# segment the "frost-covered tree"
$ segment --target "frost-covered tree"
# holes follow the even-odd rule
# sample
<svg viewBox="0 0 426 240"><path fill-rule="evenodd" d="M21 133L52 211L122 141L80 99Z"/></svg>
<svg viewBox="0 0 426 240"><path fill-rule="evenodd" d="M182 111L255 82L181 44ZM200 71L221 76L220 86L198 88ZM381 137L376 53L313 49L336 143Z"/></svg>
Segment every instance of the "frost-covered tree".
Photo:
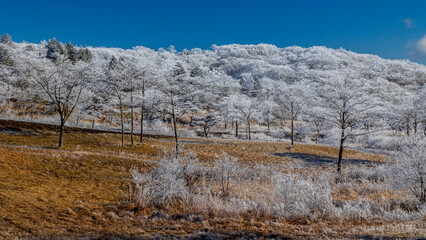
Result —
<svg viewBox="0 0 426 240"><path fill-rule="evenodd" d="M209 114L202 116L193 116L192 119L193 122L192 123L193 126L198 126L202 127L203 133L205 137L208 137L208 135L211 129L218 124L218 119L217 114L213 113L209 113Z"/></svg>
<svg viewBox="0 0 426 240"><path fill-rule="evenodd" d="M54 62L58 61L62 61L63 57L64 56L60 56L63 55L66 53L62 43L59 42L54 38L47 42L46 46L45 46L47 50L46 57L48 59Z"/></svg>
<svg viewBox="0 0 426 240"><path fill-rule="evenodd" d="M143 66L142 68L138 68L139 73L137 74L136 83L137 86L136 89L139 96L140 106L140 144L144 143L143 142L143 134L144 130L143 126L144 124L145 112L148 106L147 95L148 94L150 89L153 87L155 78L154 74L156 74L147 66Z"/></svg>
<svg viewBox="0 0 426 240"><path fill-rule="evenodd" d="M182 63L178 62L172 68L170 65L166 66L163 77L161 76L160 80L156 82L156 87L162 95L161 98L161 102L162 108L166 113L170 115L173 126L175 141L176 156L179 154L178 120L181 116L189 111L193 108L193 94L190 83L188 84L187 72Z"/></svg>
<svg viewBox="0 0 426 240"><path fill-rule="evenodd" d="M0 45L0 64L5 66L9 68L11 68L15 65L12 57L9 53L6 47L1 44Z"/></svg>
<svg viewBox="0 0 426 240"><path fill-rule="evenodd" d="M10 44L12 41L12 37L7 33L3 34L5 35L0 36L0 43L6 44Z"/></svg>
<svg viewBox="0 0 426 240"><path fill-rule="evenodd" d="M391 164L390 169L390 177L398 188L405 190L407 190L411 193L422 203L426 203L426 138L424 137L415 136L407 139L403 143L399 153L395 157L395 162Z"/></svg>
<svg viewBox="0 0 426 240"><path fill-rule="evenodd" d="M339 146L339 150L337 166L337 172L341 171L344 147L345 141L348 137L355 136L360 133L353 133L352 130L359 124L369 117L368 113L373 111L373 110L377 105L377 101L374 92L369 91L365 82L356 78L356 76L343 76L336 74L325 78L319 79L310 86L315 94L313 99L311 108L314 113L312 117L319 118L332 124L340 130Z"/></svg>
<svg viewBox="0 0 426 240"><path fill-rule="evenodd" d="M284 83L279 83L276 88L276 92L275 101L283 112L283 117L290 120L291 128L291 143L290 148L293 148L294 144L295 128L295 122L301 113L305 102L304 94L303 89L301 84L288 85Z"/></svg>
<svg viewBox="0 0 426 240"><path fill-rule="evenodd" d="M72 44L71 42L68 42L65 46L66 53L68 60L72 62L72 63L76 63L79 59L78 58L78 52Z"/></svg>
<svg viewBox="0 0 426 240"><path fill-rule="evenodd" d="M131 134L130 132L131 140L131 145L134 146L134 111L135 103L134 98L138 83L138 80L141 74L141 73L136 66L134 58L123 58L125 57L118 58L113 56L110 61L106 67L106 72L107 78L106 80L108 85L106 91L115 96L118 101L118 105L120 114L121 136L121 146L124 146L124 133L125 111L126 106L130 108Z"/></svg>
<svg viewBox="0 0 426 240"><path fill-rule="evenodd" d="M22 70L26 76L37 83L41 90L45 99L52 103L55 112L59 115L60 121L60 133L58 146L63 147L64 126L74 111L82 102L86 100L84 90L87 77L87 65L83 63L73 64L65 59L57 57L54 63L44 59L31 59L25 62L24 63Z"/></svg>
<svg viewBox="0 0 426 240"><path fill-rule="evenodd" d="M259 106L257 101L248 97L248 96L241 94L237 94L231 96L224 99L224 103L229 106L229 110L235 115L239 117L240 119L244 120L247 125L247 127L248 139L251 140L251 122L259 117Z"/></svg>

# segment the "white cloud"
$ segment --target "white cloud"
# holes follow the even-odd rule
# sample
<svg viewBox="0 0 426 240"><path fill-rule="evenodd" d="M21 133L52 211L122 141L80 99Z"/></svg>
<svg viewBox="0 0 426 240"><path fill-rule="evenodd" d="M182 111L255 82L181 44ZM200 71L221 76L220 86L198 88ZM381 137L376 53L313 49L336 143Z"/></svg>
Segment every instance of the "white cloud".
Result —
<svg viewBox="0 0 426 240"><path fill-rule="evenodd" d="M405 23L405 27L408 28L413 28L414 26L415 21L414 19L406 18L408 19L404 19L403 22Z"/></svg>
<svg viewBox="0 0 426 240"><path fill-rule="evenodd" d="M426 57L426 35L424 35L415 45L418 51L421 55L425 55Z"/></svg>

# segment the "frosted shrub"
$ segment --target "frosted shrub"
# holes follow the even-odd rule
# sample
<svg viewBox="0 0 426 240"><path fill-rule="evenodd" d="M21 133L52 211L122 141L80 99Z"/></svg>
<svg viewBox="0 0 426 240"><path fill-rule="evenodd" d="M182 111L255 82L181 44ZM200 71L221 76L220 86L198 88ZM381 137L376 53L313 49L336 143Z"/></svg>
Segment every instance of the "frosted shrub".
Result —
<svg viewBox="0 0 426 240"><path fill-rule="evenodd" d="M375 149L394 150L400 148L401 141L401 137L399 136L391 136L380 134L382 135L372 135L368 136L367 145L367 147Z"/></svg>
<svg viewBox="0 0 426 240"><path fill-rule="evenodd" d="M426 137L412 137L404 141L401 150L396 156L395 162L390 166L389 173L390 179L393 179L394 184L397 188L407 190L411 193L422 203L426 202Z"/></svg>
<svg viewBox="0 0 426 240"><path fill-rule="evenodd" d="M252 133L251 136L253 140L264 141L271 141L276 140L273 137L265 135L264 133Z"/></svg>
<svg viewBox="0 0 426 240"><path fill-rule="evenodd" d="M167 136L172 135L172 132L169 126L167 126L167 124L161 121L157 120L149 124L147 133L158 135L163 135Z"/></svg>
<svg viewBox="0 0 426 240"><path fill-rule="evenodd" d="M132 170L132 179L136 189L134 198L142 205L146 204L157 206L168 204L176 200L182 203L187 203L190 199L190 194L196 191L198 186L196 183L202 176L200 169L197 164L198 160L193 153L181 153L178 158L173 154L165 153L158 165L146 174L141 173L136 170Z"/></svg>
<svg viewBox="0 0 426 240"><path fill-rule="evenodd" d="M300 138L305 142L311 142L307 140L312 137L313 134L313 131L311 127L309 126L300 126L296 131L299 138Z"/></svg>
<svg viewBox="0 0 426 240"><path fill-rule="evenodd" d="M344 176L344 180L349 181L349 182L354 180L361 181L378 182L384 182L386 177L386 173L384 168L381 166L371 167L373 168L362 167L356 166L358 167L350 167L345 171Z"/></svg>
<svg viewBox="0 0 426 240"><path fill-rule="evenodd" d="M285 131L280 129L276 129L278 130L272 130L271 132L271 136L275 138L282 139L286 138L285 137Z"/></svg>
<svg viewBox="0 0 426 240"><path fill-rule="evenodd" d="M180 137L185 137L192 138L197 137L197 135L195 131L193 130L182 128L184 129L179 129L178 132Z"/></svg>
<svg viewBox="0 0 426 240"><path fill-rule="evenodd" d="M372 213L370 209L370 203L367 202L362 200L357 200L359 201L347 201L347 202L343 204L342 208L337 211L338 215L340 215L341 218L359 221L364 220L366 220L372 217Z"/></svg>
<svg viewBox="0 0 426 240"><path fill-rule="evenodd" d="M318 214L321 216L326 216L331 214L333 209L332 206L331 189L328 176L322 175L315 177L302 177L301 175L289 174L284 175L279 175L275 177L275 187L274 192L275 202L272 206L272 213L289 218L304 218L306 217L311 218Z"/></svg>
<svg viewBox="0 0 426 240"><path fill-rule="evenodd" d="M238 167L237 158L232 157L228 155L225 153L221 154L223 155L216 155L217 160L216 161L215 167L215 171L217 179L220 183L221 187L221 194L226 197L229 193L231 178L235 176L235 173Z"/></svg>
<svg viewBox="0 0 426 240"><path fill-rule="evenodd" d="M336 144L340 139L340 130L336 128L332 128L327 131L324 137L321 141L321 142L329 144Z"/></svg>

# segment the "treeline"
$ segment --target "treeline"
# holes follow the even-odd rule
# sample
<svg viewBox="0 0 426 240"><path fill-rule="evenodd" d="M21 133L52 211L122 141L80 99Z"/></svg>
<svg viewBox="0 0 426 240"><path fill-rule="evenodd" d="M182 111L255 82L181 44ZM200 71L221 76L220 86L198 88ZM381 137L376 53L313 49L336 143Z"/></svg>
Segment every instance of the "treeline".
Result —
<svg viewBox="0 0 426 240"><path fill-rule="evenodd" d="M130 121L131 145L135 143L136 125L142 144L144 121L169 121L173 127L176 144L176 154L179 154L179 124L185 124L190 128L198 128L207 137L211 129L226 129L233 126L237 138L241 127L246 129L248 140L252 138L252 130L268 132L286 127L293 147L296 137L305 138L319 142L327 139L340 146L338 168L339 172L345 143L373 133L378 134L385 138L413 134L426 134L425 96L426 66L405 61L385 60L373 55L362 55L340 49L336 50L320 47L305 48L291 47L281 49L271 45L237 45L213 46L211 50L192 49L179 52L172 48L155 50L139 47L127 50L111 48L76 47L70 43L64 44L54 39L37 44L13 42L7 33L0 38L0 77L1 101L6 102L12 98L24 102L38 102L49 106L59 116L61 128L59 146L63 145L63 128L68 120L74 115L94 121L104 118L117 119L122 133L122 147L124 143L125 122Z"/></svg>

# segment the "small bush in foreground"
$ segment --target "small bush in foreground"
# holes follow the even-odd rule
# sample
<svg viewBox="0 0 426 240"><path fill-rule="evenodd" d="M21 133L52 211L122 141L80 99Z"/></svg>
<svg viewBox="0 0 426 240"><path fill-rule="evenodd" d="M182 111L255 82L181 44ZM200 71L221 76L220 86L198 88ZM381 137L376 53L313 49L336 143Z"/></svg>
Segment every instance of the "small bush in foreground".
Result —
<svg viewBox="0 0 426 240"><path fill-rule="evenodd" d="M401 189L406 189L412 194L422 203L426 203L426 138L422 137L413 137L408 139L404 142L400 152L396 156L395 162L391 165L390 172L390 176L393 181L395 186Z"/></svg>

